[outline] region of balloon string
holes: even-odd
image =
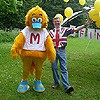
[[[87,45],[85,49],[85,51],[86,51],[91,41],[92,40],[90,40]]]

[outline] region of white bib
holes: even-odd
[[[21,32],[22,32],[26,40],[25,39],[25,43],[23,49],[28,50],[34,50],[45,51],[45,47],[44,42],[45,42],[47,37],[49,34],[45,28],[42,30],[38,32],[35,31],[30,29],[27,25]]]

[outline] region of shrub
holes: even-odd
[[[16,29],[12,30],[7,30],[3,31],[5,30],[0,30],[0,43],[3,42],[13,42],[16,36],[19,34],[20,30],[19,29]]]

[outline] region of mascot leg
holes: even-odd
[[[22,57],[21,57],[23,64],[23,78],[21,82],[18,87],[17,91],[20,93],[25,93],[29,88],[28,81],[28,77],[31,65],[32,65],[32,58],[30,57],[24,57],[26,58]]]
[[[36,79],[34,81],[34,85],[33,89],[38,92],[43,92],[45,89],[41,81],[42,69],[42,65],[44,61],[43,59],[34,59],[35,67],[34,66],[35,70],[35,75]]]

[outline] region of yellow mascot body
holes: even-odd
[[[22,93],[26,92],[29,88],[28,81],[29,71],[32,75],[34,70],[35,72],[34,89],[34,90],[39,92],[43,92],[45,89],[41,81],[42,69],[42,65],[46,58],[48,58],[51,63],[55,60],[56,54],[53,44],[52,40],[49,35],[49,34],[46,29],[48,25],[48,18],[46,13],[43,9],[38,6],[34,7],[27,12],[25,23],[26,23],[26,27],[22,30],[16,38],[15,37],[14,43],[11,49],[11,53],[14,59],[18,59],[17,58],[19,54],[23,63],[23,78],[19,86],[18,87],[17,91],[21,93]]]

